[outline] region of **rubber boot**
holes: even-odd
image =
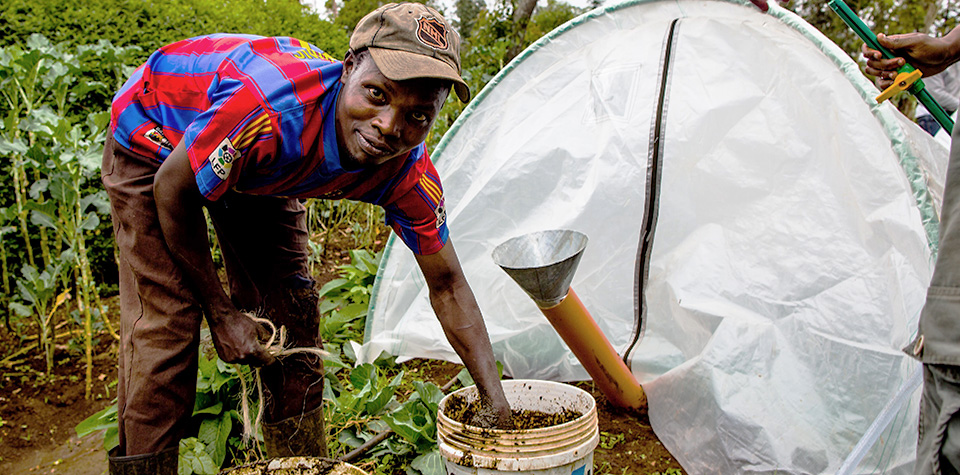
[[[178,447],[172,447],[157,453],[144,454],[129,456],[116,456],[112,455],[108,458],[109,462],[109,475],[177,475],[178,469]]]
[[[262,426],[262,433],[267,457],[272,458],[280,457],[303,456],[327,457],[326,436],[324,422],[323,407],[321,406],[309,412],[273,423],[264,422]]]

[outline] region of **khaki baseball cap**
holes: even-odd
[[[461,69],[459,51],[461,39],[444,17],[433,8],[417,3],[392,3],[383,6],[364,16],[357,25],[350,40],[350,48],[355,51],[366,47],[380,71],[387,78],[396,81],[418,78],[438,78],[452,81],[458,98],[465,103],[470,99],[470,90],[460,75]]]

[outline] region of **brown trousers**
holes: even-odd
[[[150,454],[178,445],[180,439],[194,434],[190,422],[194,405],[202,312],[186,278],[169,252],[159,224],[152,186],[160,162],[117,145],[111,136],[105,144],[101,178],[110,198],[114,232],[119,252],[119,277],[121,307],[118,403],[120,445],[118,455]],[[288,341],[295,346],[320,346],[317,295],[307,267],[308,237],[304,207],[295,199],[255,196],[230,193],[207,207],[216,232],[227,274],[230,297],[238,309],[257,310],[288,330]],[[296,355],[262,369],[261,374],[267,391],[265,421],[274,422],[305,413],[322,405],[322,362],[315,356]]]

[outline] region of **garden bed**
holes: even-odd
[[[44,361],[37,351],[30,351],[0,365],[0,473],[61,473],[75,475],[98,475],[106,473],[107,465],[100,432],[78,439],[74,430],[77,424],[92,414],[110,405],[115,396],[117,343],[110,335],[101,333],[94,355],[92,399],[84,399],[84,366],[80,353],[71,349],[66,337],[58,340],[53,375],[44,375]],[[646,474],[675,475],[684,473],[675,459],[661,444],[654,433],[645,414],[628,414],[613,407],[591,382],[575,383],[596,397],[601,439],[594,456],[596,475]],[[458,374],[463,367],[447,362],[417,359],[398,365],[391,373],[403,371],[405,380],[429,382],[442,386]],[[327,250],[323,264],[316,269],[320,279],[329,280],[336,276],[335,268],[346,260],[347,252]],[[0,329],[0,361],[14,354],[27,344],[5,329]],[[351,462],[371,473],[376,469],[377,458],[361,459]],[[397,389],[396,398],[404,402],[413,392],[409,383]],[[115,295],[105,302],[115,313],[118,301]],[[112,314],[110,319],[116,322],[117,315]],[[27,328],[22,334],[31,334]]]
[[[106,462],[97,433],[92,440],[81,440],[76,437],[73,427],[89,415],[109,405],[115,394],[111,382],[116,380],[115,347],[109,340],[102,337],[100,356],[96,360],[94,399],[89,401],[83,398],[83,367],[76,356],[70,356],[64,351],[58,351],[55,375],[49,380],[41,380],[38,375],[44,364],[40,358],[29,358],[26,365],[3,369],[4,375],[0,382],[0,461],[0,473],[58,473],[78,475],[98,475],[106,472]],[[675,459],[660,443],[644,415],[636,416],[623,413],[610,405],[602,394],[589,381],[575,384],[592,393],[597,400],[601,442],[594,455],[596,474],[684,474]],[[458,373],[462,367],[451,363],[427,360],[414,360],[401,365],[410,376],[441,385]],[[3,332],[0,347],[5,353],[15,347],[8,333]]]

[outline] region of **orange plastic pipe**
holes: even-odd
[[[619,356],[571,287],[566,297],[558,305],[548,308],[540,308],[542,312],[593,379],[596,385],[612,404],[621,408],[640,409],[646,405],[646,397],[642,388],[624,362]]]

